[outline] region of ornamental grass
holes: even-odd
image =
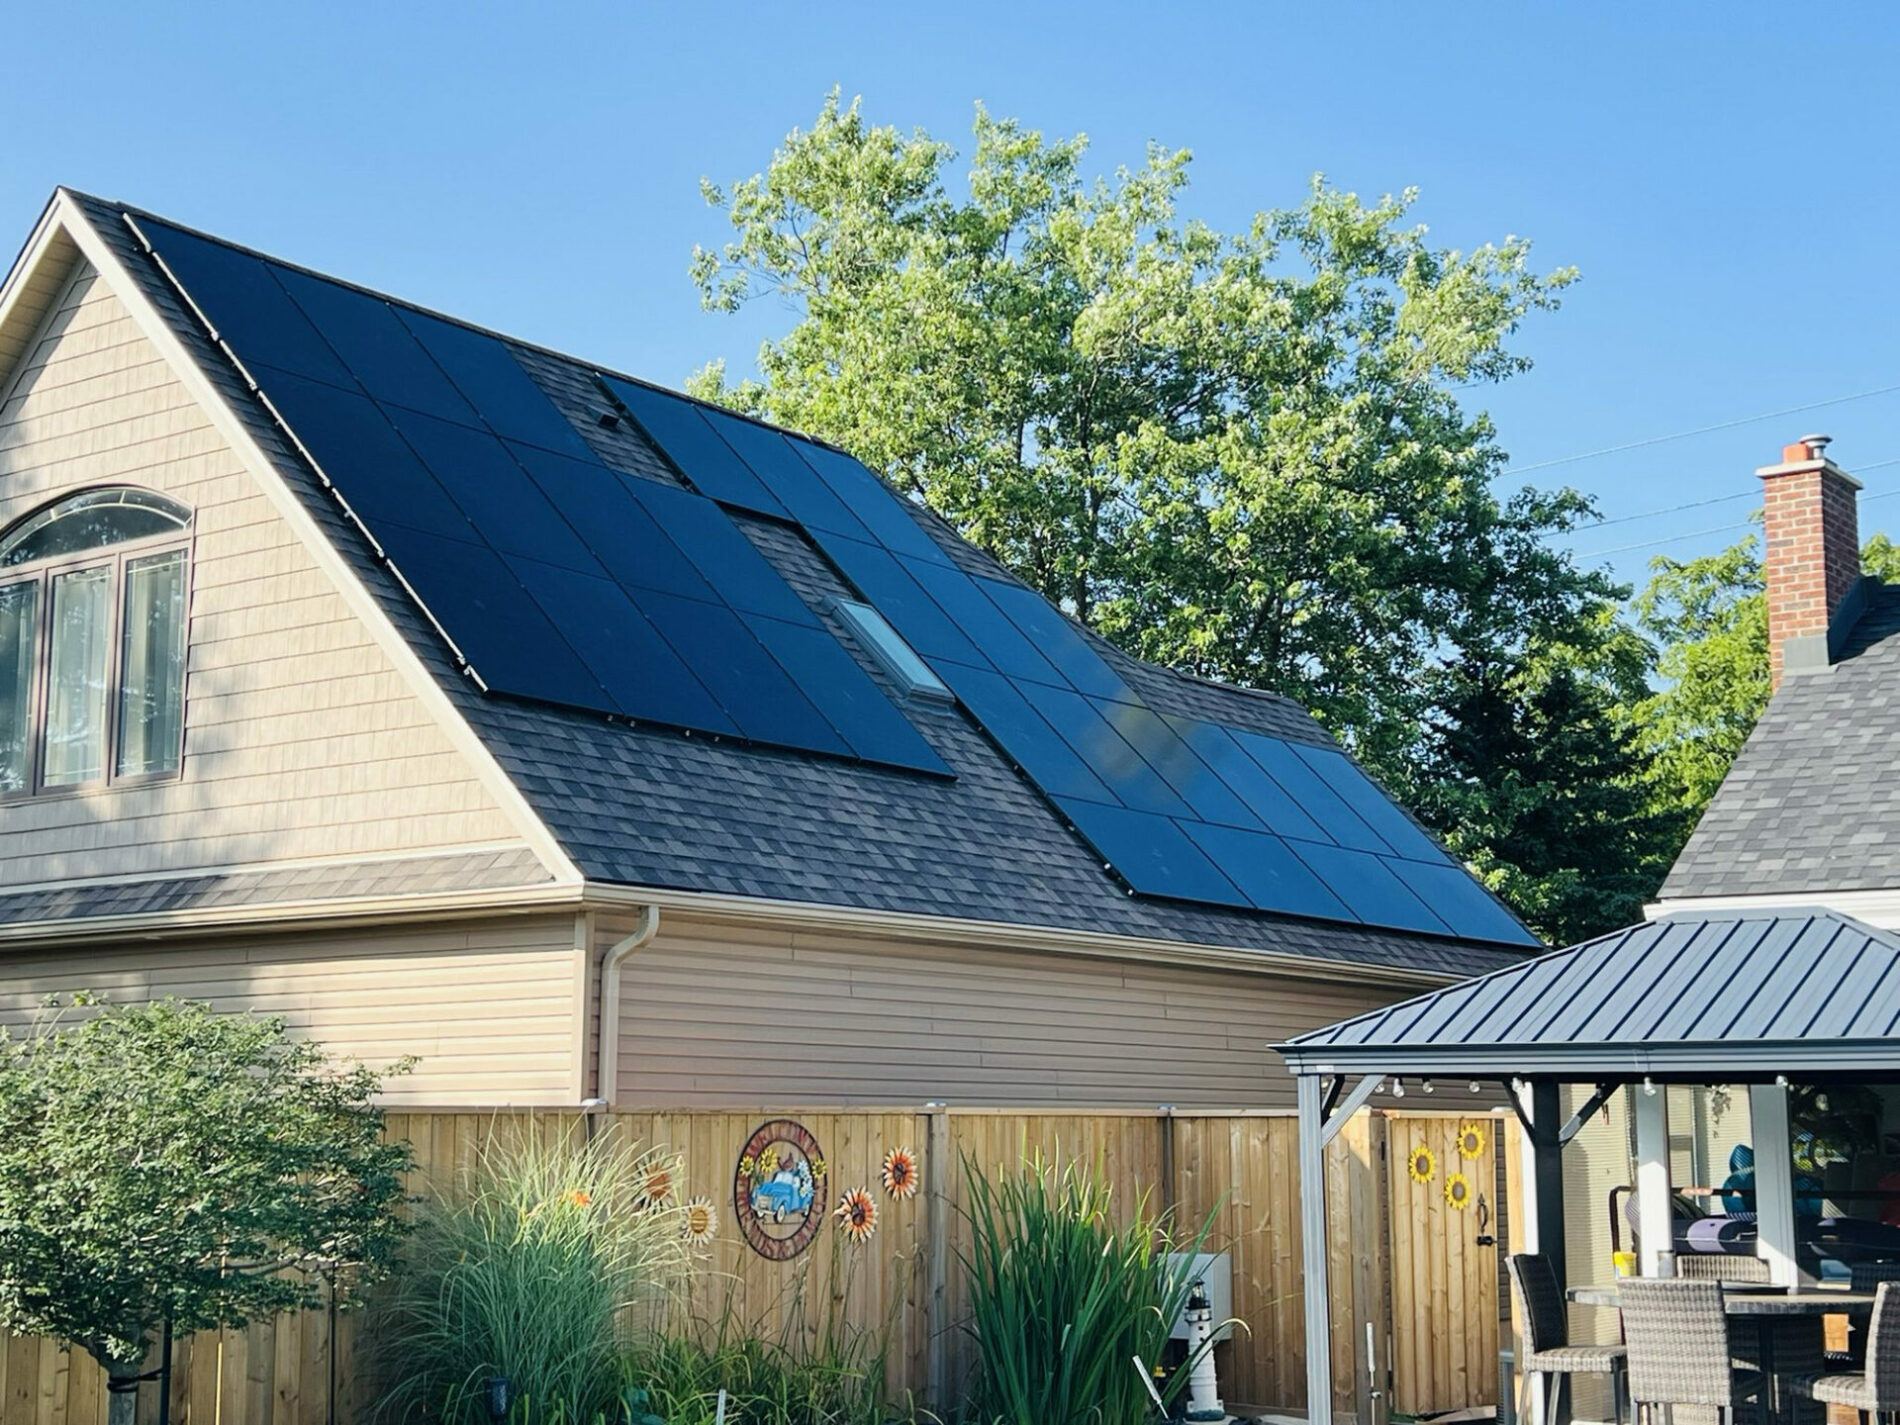
[[[1157,1365],[1192,1286],[1192,1256],[1206,1239],[1206,1226],[1187,1243],[1172,1242],[1168,1216],[1151,1214],[1144,1193],[1119,1225],[1102,1168],[1045,1158],[1039,1153],[1016,1174],[994,1181],[964,1159],[971,1248],[961,1256],[971,1284],[969,1329],[979,1350],[980,1370],[968,1402],[971,1419],[989,1425],[1144,1425],[1156,1412],[1134,1360]],[[1178,1371],[1164,1397],[1186,1383]]]
[[[489,1421],[492,1383],[504,1380],[511,1419],[583,1422],[622,1418],[624,1358],[655,1309],[681,1290],[690,1266],[680,1205],[668,1198],[653,1199],[654,1185],[672,1175],[675,1155],[605,1133],[590,1142],[577,1132],[549,1138],[532,1129],[499,1133],[482,1149],[459,1192],[422,1207],[404,1268],[375,1311],[367,1336],[387,1391],[378,1405],[380,1418],[470,1425]]]

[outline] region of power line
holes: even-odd
[[[1659,540],[1645,540],[1639,543],[1620,543],[1609,549],[1597,549],[1586,555],[1577,555],[1577,560],[1606,559],[1611,555],[1625,555],[1634,549],[1652,549],[1665,543],[1677,543],[1681,540],[1697,540],[1706,534],[1728,534],[1733,530],[1746,530],[1752,521],[1743,520],[1733,524],[1717,524],[1705,530],[1690,530],[1685,534],[1671,534]],[[1626,515],[1625,519],[1648,519],[1653,515],[1674,515],[1677,509],[1696,509],[1702,505],[1715,505],[1727,500],[1745,500],[1743,494],[1732,494],[1717,500],[1699,500],[1698,504],[1676,505],[1676,509],[1651,509],[1647,515]],[[1900,466],[1900,456],[1893,456],[1887,460],[1875,460],[1853,469],[1886,469],[1890,466]],[[1877,494],[1869,494],[1860,504],[1871,505],[1880,500],[1892,500],[1900,490],[1882,490]],[[1605,524],[1618,524],[1624,522],[1606,518]],[[1584,528],[1597,528],[1592,524],[1585,524]],[[1747,494],[1757,494],[1752,490]]]
[[[1677,432],[1656,436],[1572,455],[1508,468],[1504,475],[1518,475],[1676,441],[1863,399],[1900,392],[1900,383],[1865,391],[1767,412]]]

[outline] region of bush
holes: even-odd
[[[1145,1194],[1136,1204],[1129,1225],[1117,1227],[1111,1215],[1111,1190],[1096,1172],[1070,1162],[1046,1161],[1039,1154],[1017,1175],[994,1183],[964,1159],[972,1248],[963,1259],[972,1290],[969,1328],[979,1348],[982,1369],[969,1401],[971,1416],[987,1425],[1143,1425],[1155,1408],[1132,1359],[1157,1365],[1191,1288],[1191,1256],[1171,1264],[1168,1220],[1150,1215]],[[1199,1251],[1206,1227],[1181,1252]],[[1173,1387],[1184,1385],[1187,1372],[1178,1372]]]
[[[620,1141],[610,1132],[588,1143],[575,1132],[550,1145],[533,1129],[496,1136],[480,1155],[461,1194],[430,1205],[418,1223],[406,1265],[377,1311],[370,1334],[380,1372],[391,1385],[380,1404],[383,1417],[472,1425],[489,1421],[489,1381],[507,1379],[514,1420],[579,1422],[621,1418],[623,1360],[644,1313],[678,1292],[689,1266],[680,1210],[667,1194],[652,1192],[657,1174],[679,1179],[673,1154]]]

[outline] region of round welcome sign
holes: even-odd
[[[804,1126],[786,1118],[761,1124],[744,1145],[736,1167],[733,1198],[735,1219],[744,1238],[754,1251],[770,1259],[782,1261],[796,1257],[808,1247],[825,1219],[827,1200],[827,1168],[818,1142]]]

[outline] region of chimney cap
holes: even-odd
[[[1825,434],[1811,434],[1800,437],[1800,442],[1812,450],[1816,458],[1820,458],[1828,445],[1832,442],[1833,436]]]

